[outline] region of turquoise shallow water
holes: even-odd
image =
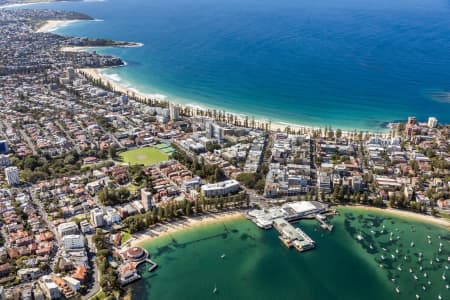
[[[352,209],[340,209],[340,214],[330,222],[336,226],[332,233],[325,232],[313,221],[301,221],[298,225],[317,242],[318,248],[303,254],[287,248],[279,241],[275,230],[263,231],[244,219],[198,227],[150,241],[144,246],[160,266],[154,273],[147,273],[144,266],[141,270],[144,278],[131,286],[133,299],[325,299],[414,299],[417,293],[424,299],[438,299],[439,294],[445,299],[450,298],[450,291],[444,286],[450,281],[441,278],[447,264],[447,258],[450,254],[449,233],[446,229],[395,217],[382,213],[373,213]],[[418,262],[418,252],[424,253],[422,263]],[[359,233],[365,237],[363,241],[356,240]],[[217,294],[211,293],[215,285],[219,289]],[[439,243],[443,243],[442,252],[438,253]],[[400,288],[400,295],[395,292],[396,286]],[[394,241],[389,241],[391,231]],[[417,274],[418,280],[414,280],[413,274]],[[225,259],[221,259],[221,254],[226,254]],[[422,285],[426,286],[426,291],[422,291]],[[431,244],[427,244],[429,234]],[[416,244],[411,247],[411,240]],[[381,261],[381,254],[386,258]],[[424,270],[419,271],[420,264]],[[384,268],[378,267],[381,262]],[[397,271],[398,265],[402,271]],[[390,280],[395,277],[395,283]],[[422,276],[426,271],[427,277]]]
[[[322,1],[300,0],[154,0],[150,1],[128,0],[109,0],[38,5],[34,6],[78,10],[104,21],[78,23],[59,29],[59,33],[144,42],[145,46],[141,48],[101,50],[103,52],[118,55],[127,60],[128,66],[108,71],[111,78],[132,86],[143,92],[164,94],[177,101],[225,109],[266,119],[302,124],[378,130],[383,122],[401,119],[413,114],[424,121],[431,114],[446,122],[450,122],[450,82],[448,72],[450,65],[450,8],[447,0],[334,0]]]

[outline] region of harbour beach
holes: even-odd
[[[188,218],[184,218],[176,221],[160,224],[134,235],[133,239],[125,246],[129,247],[140,246],[156,238],[166,236],[189,229],[222,222],[236,220],[244,218],[245,211],[226,211],[224,212],[204,214]],[[356,206],[337,206],[352,210],[357,211],[382,213],[396,217],[420,222],[446,228],[448,231],[450,228],[450,221],[446,219],[428,215],[402,210],[391,208],[380,208],[369,206],[358,205]]]
[[[143,244],[156,238],[167,236],[188,229],[213,224],[236,220],[244,218],[244,211],[238,211],[235,210],[231,211],[220,212],[215,214],[211,213],[204,214],[188,218],[180,219],[176,221],[167,223],[159,224],[142,232],[135,234],[133,240],[130,241],[127,246],[131,247],[138,246],[142,246]]]
[[[343,207],[350,208],[359,211],[357,210],[368,212],[372,212],[385,213],[396,217],[408,219],[418,221],[429,224],[445,227],[446,229],[450,229],[450,220],[443,218],[409,211],[392,208],[379,208],[370,206],[358,205],[352,206],[340,206]]]

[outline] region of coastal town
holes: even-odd
[[[303,231],[289,223],[305,217],[315,217],[324,230],[333,230],[321,214],[336,205],[359,205],[406,210],[445,221],[450,215],[450,127],[431,116],[426,121],[410,116],[403,122],[392,123],[389,128],[380,133],[324,127],[281,126],[223,111],[180,105],[161,99],[148,98],[132,91],[125,92],[93,69],[122,66],[124,62],[118,57],[101,55],[93,51],[61,51],[66,47],[138,46],[136,42],[128,42],[66,37],[36,30],[48,20],[91,20],[89,16],[80,13],[28,9],[14,10],[0,9],[0,203],[0,299],[92,299],[125,296],[125,285],[141,278],[140,272],[157,270],[158,265],[144,248],[139,247],[139,239],[160,236],[174,224],[234,213],[246,216],[262,229],[276,228],[284,245],[303,251],[314,248],[316,243]]]

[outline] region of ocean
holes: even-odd
[[[149,1],[130,0],[108,0],[102,1],[68,2],[34,5],[30,7],[56,8],[86,12],[99,22],[81,22],[58,28],[56,33],[141,42],[145,45],[140,48],[108,48],[99,52],[121,56],[127,63],[126,67],[110,69],[105,73],[115,80],[145,93],[163,95],[176,102],[226,110],[272,121],[317,126],[330,125],[344,129],[381,130],[385,121],[404,120],[411,115],[425,121],[428,116],[435,116],[442,122],[450,122],[450,38],[450,6],[448,0],[329,0],[325,1],[297,0],[156,0]]]
[[[334,227],[333,233],[321,229],[315,220],[302,221],[296,225],[303,229],[317,244],[317,248],[303,253],[287,248],[281,243],[275,230],[263,231],[246,219],[228,221],[189,229],[149,241],[143,245],[160,267],[150,274],[145,266],[139,268],[143,278],[130,286],[132,299],[305,299],[310,300],[341,299],[345,300],[416,299],[416,294],[422,299],[449,299],[450,291],[446,287],[450,279],[443,280],[441,275],[446,274],[447,258],[450,254],[450,235],[448,230],[419,222],[395,217],[381,212],[369,212],[357,209],[342,208],[339,215],[330,220]],[[365,238],[361,242],[357,238],[359,233]],[[216,286],[218,293],[212,293]],[[419,263],[420,252],[422,259]]]

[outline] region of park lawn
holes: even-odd
[[[169,158],[169,156],[158,150],[154,148],[150,147],[145,147],[141,148],[135,149],[120,153],[120,157],[123,162],[132,165],[142,165],[147,166],[155,164],[160,162],[165,161]]]
[[[122,230],[121,244],[124,244],[126,242],[132,237],[130,233],[123,231]]]

